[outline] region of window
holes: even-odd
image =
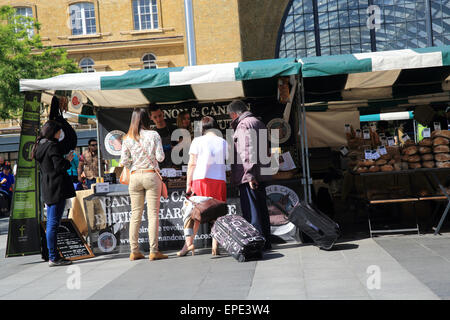
[[[134,29],[137,30],[158,29],[158,26],[157,0],[133,0]]]
[[[87,73],[88,72],[95,72],[94,66],[95,64],[94,60],[90,58],[84,58],[80,61],[79,65],[82,70]]]
[[[72,35],[81,35],[96,34],[96,28],[95,13],[94,4],[84,2],[86,3],[80,3],[74,4],[70,6],[70,15],[72,31]]]
[[[32,9],[31,7],[17,7],[16,10],[16,14],[14,15],[28,18],[33,18],[33,14]],[[28,23],[28,22],[26,23],[30,26],[27,29],[28,35],[29,37],[33,37],[34,33],[34,28],[32,25],[32,23]],[[17,33],[20,30],[16,30]]]
[[[153,69],[157,68],[156,61],[156,57],[154,54],[148,53],[150,54],[145,54],[142,59],[143,63],[143,68],[146,69]]]

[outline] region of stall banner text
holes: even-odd
[[[20,148],[18,154],[18,161],[10,219],[7,244],[6,257],[24,255],[39,254],[41,251],[40,242],[39,211],[40,213],[37,167],[35,160],[31,156],[31,151],[39,131],[40,119],[40,102],[41,98],[39,93],[27,92],[25,95],[25,103],[22,120],[22,126],[20,140]]]

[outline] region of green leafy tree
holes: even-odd
[[[1,6],[0,12],[0,118],[5,119],[20,117],[24,101],[24,95],[20,92],[19,79],[42,79],[66,73],[71,73],[80,72],[79,68],[72,60],[68,58],[66,50],[62,48],[53,48],[48,46],[44,46],[38,33],[31,34],[31,30],[39,30],[39,25],[33,18],[16,15],[16,10],[9,6]]]

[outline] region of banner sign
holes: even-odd
[[[100,150],[103,159],[115,159],[120,158],[121,148],[121,139],[123,135],[127,133],[130,125],[131,117],[133,110],[132,108],[102,109],[97,110],[97,116],[99,124]],[[176,104],[158,105],[163,113],[167,124],[170,124],[176,127],[177,116],[184,111],[188,111],[191,119],[191,125],[194,126],[195,121],[199,121],[205,116],[211,116],[216,120],[221,131],[225,134],[226,129],[230,129],[231,119],[227,113],[227,106],[231,101],[208,103],[191,102]],[[259,118],[267,125],[272,119],[283,115],[284,106],[277,103],[272,100],[260,100],[256,101],[245,101],[249,106],[252,113]],[[287,138],[289,144],[294,144],[295,140],[293,135]],[[291,122],[291,127],[295,124]]]
[[[24,255],[41,254],[41,246],[39,220],[40,214],[37,166],[36,161],[31,159],[31,152],[39,131],[40,121],[40,102],[41,98],[40,93],[27,92],[25,95],[25,103],[22,120],[22,124],[20,140],[20,146],[18,154],[18,161],[10,219],[6,255],[6,257]]]
[[[131,201],[128,193],[112,193],[108,194],[94,194],[83,199],[84,203],[88,228],[88,241],[91,248],[95,255],[113,253],[117,253],[130,252],[129,233],[129,227],[131,216]],[[161,203],[159,215],[159,239],[158,243],[160,251],[173,250],[180,250],[184,244],[184,240],[183,222],[181,210],[185,197],[185,191],[182,189],[169,189],[169,199],[165,199],[161,198]],[[142,252],[149,252],[147,209],[146,205],[142,217],[142,221],[139,233],[139,247]],[[195,238],[195,244],[196,248],[205,248],[211,246],[211,241],[210,228],[209,224],[202,224]],[[240,201],[238,197],[228,196],[228,214],[241,214]]]

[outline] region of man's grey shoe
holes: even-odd
[[[62,266],[71,265],[72,263],[72,261],[64,259],[58,259],[60,260],[53,261],[49,260],[49,267]]]

